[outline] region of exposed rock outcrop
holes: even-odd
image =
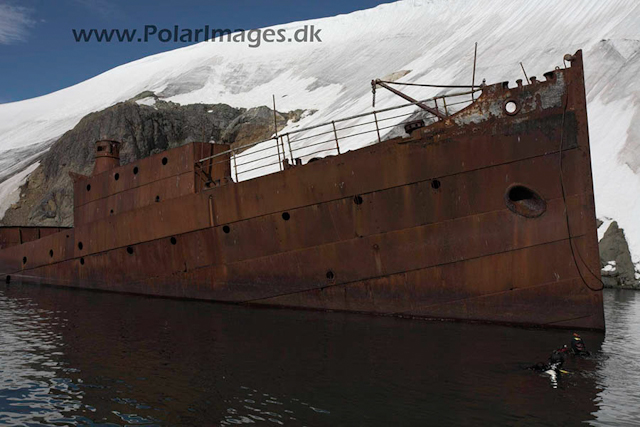
[[[233,120],[221,135],[221,141],[232,144],[232,146],[238,146],[265,139],[273,135],[274,125],[274,119],[273,110],[265,106],[248,109]],[[277,112],[276,117],[276,122],[279,130],[284,128],[288,121],[297,122],[300,118],[303,110],[296,110],[288,113],[283,113]]]
[[[623,229],[619,228],[617,221],[612,221],[599,243],[599,249],[602,271],[602,280],[606,287],[625,288],[640,289],[640,280],[638,280],[638,274],[633,263]]]
[[[268,139],[274,133],[274,113],[267,107],[259,107],[250,109],[234,108],[225,104],[206,105],[202,104],[182,105],[158,100],[151,106],[138,104],[135,100],[153,95],[144,93],[129,101],[120,103],[104,110],[87,115],[71,130],[67,132],[51,146],[50,150],[42,156],[40,165],[21,188],[21,199],[6,211],[0,225],[70,226],[73,222],[73,190],[68,171],[90,175],[94,164],[94,141],[101,139],[114,139],[123,142],[120,154],[122,165],[165,150],[196,141],[219,141],[237,145]],[[300,116],[299,110],[289,113],[275,113],[279,130],[290,120],[296,121]]]

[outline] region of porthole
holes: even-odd
[[[230,227],[228,225],[224,225],[226,226],[222,226],[224,227],[222,228],[224,233],[228,234],[230,231]]]
[[[533,218],[541,216],[546,210],[546,202],[537,192],[523,185],[515,184],[508,188],[505,194],[505,202],[508,208],[513,212],[524,217]]]
[[[363,198],[359,195],[355,195],[353,201],[356,205],[361,205],[363,202]]]
[[[290,218],[290,214],[288,212],[284,212],[283,214],[282,212],[282,219],[286,221],[288,221]]]
[[[5,279],[6,283],[6,284],[10,284],[11,280],[11,276],[9,275],[7,275]]]
[[[112,208],[110,211],[110,214],[114,214],[114,210]]]
[[[435,179],[431,181],[431,187],[436,190],[440,188],[441,186],[441,182],[437,179]]]
[[[129,246],[128,246],[126,250],[128,254],[132,255],[134,252],[134,251],[133,247]]]
[[[85,262],[84,258],[81,257],[80,260],[80,264],[83,265],[85,264]]]
[[[52,259],[54,254],[53,250],[51,250],[49,251],[49,255]]]
[[[168,161],[167,157],[163,157],[162,160],[162,165],[167,165]]]
[[[329,270],[326,274],[326,278],[329,280],[333,280],[335,277],[334,273],[332,272],[334,271]]]
[[[139,170],[137,166],[133,168],[133,174],[136,175],[138,174]]]
[[[155,202],[160,202],[160,197],[158,194],[155,198]]]
[[[119,180],[119,173],[115,173],[114,178],[116,181]]]
[[[27,256],[23,257],[22,262],[24,264],[28,263],[27,262],[27,257],[25,257]]]
[[[84,243],[80,242],[78,244],[78,249],[81,250],[83,249],[83,244]]]
[[[91,189],[91,185],[89,184],[87,184],[86,189],[88,191],[92,190]]]
[[[505,101],[504,106],[504,110],[506,114],[510,115],[514,115],[518,113],[520,109],[520,106],[516,100],[512,99],[509,99]]]
[[[175,237],[171,237],[170,239],[170,243],[173,245],[176,245],[177,243],[177,239]]]

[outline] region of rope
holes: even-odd
[[[474,89],[480,87],[477,85],[472,86],[468,85],[443,85],[427,84],[400,82],[384,81],[380,80],[382,83],[399,85],[410,86],[430,87],[437,88],[469,88]],[[480,90],[482,89],[477,89]]]
[[[568,101],[569,92],[566,93],[563,110],[560,141],[559,154],[559,169],[560,183],[564,207],[564,211],[570,246],[573,260],[583,283],[589,290],[596,292],[602,291],[605,286],[601,279],[595,275],[595,274],[589,267],[582,257],[578,248],[574,250],[569,218],[566,199],[566,195],[564,183],[562,161],[565,117]],[[585,279],[578,265],[576,257],[576,251],[582,263],[591,275],[601,284],[600,288],[594,288],[589,285]]]

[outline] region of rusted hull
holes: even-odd
[[[472,106],[430,127],[414,130],[410,138],[399,138],[241,183],[230,183],[228,162],[222,171],[197,169],[194,164],[209,147],[205,144],[195,144],[170,151],[76,182],[75,228],[0,251],[1,272],[15,281],[164,296],[328,310],[339,310],[414,317],[465,320],[604,330],[595,217],[581,56],[579,51],[572,68],[550,74],[545,82],[510,89],[501,85],[489,86]],[[530,189],[540,200],[525,199],[514,187]],[[512,99],[519,110],[512,115],[504,111],[504,104]],[[203,172],[216,184],[201,186]]]
[[[21,227],[18,226],[14,227],[0,227],[0,250],[10,247],[20,245],[24,243],[40,239],[40,238],[63,231],[68,229],[68,227]]]

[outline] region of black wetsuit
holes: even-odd
[[[559,371],[564,363],[566,355],[567,350],[566,346],[564,347],[553,351],[546,363],[540,362],[528,368],[537,371],[542,372],[550,370]]]
[[[588,350],[587,352],[584,342],[580,336],[576,335],[575,334],[571,342],[571,351],[574,355],[583,356],[589,356],[590,354]]]

